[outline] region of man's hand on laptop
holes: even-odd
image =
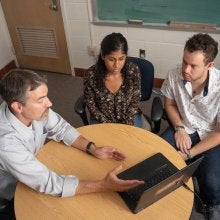
[[[123,180],[118,178],[117,175],[120,171],[122,168],[122,166],[120,165],[109,172],[103,180],[103,186],[106,190],[110,189],[109,190],[117,191],[119,192],[128,190],[137,186],[141,184],[144,184],[144,181],[136,180]]]
[[[144,184],[144,181],[134,180],[123,180],[118,178],[117,175],[120,171],[122,168],[122,166],[120,165],[109,172],[104,178],[104,179],[93,181],[85,181],[81,180],[80,179],[79,184],[76,190],[76,194],[82,194],[96,192],[101,192],[108,191],[110,190],[119,192],[128,190],[137,186],[141,184]]]

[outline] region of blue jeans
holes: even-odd
[[[141,119],[141,115],[142,114],[138,113],[134,115],[134,126],[139,127],[141,128],[142,126]],[[99,122],[98,121],[94,119],[90,119],[90,124],[99,124]]]
[[[219,145],[215,147],[205,152],[204,152],[190,160],[186,161],[186,163],[190,163],[195,160],[200,156],[204,156],[204,158],[202,162],[197,170],[194,175],[197,177],[198,182],[200,190],[200,194],[201,198],[205,204],[210,205],[208,206],[220,205],[220,145]],[[176,146],[174,136],[175,131],[174,131],[173,127],[168,127],[161,135],[161,137],[171,144],[171,145],[177,149]],[[194,133],[189,135],[191,139],[192,143],[192,147],[197,144],[200,140],[199,136],[197,132]]]

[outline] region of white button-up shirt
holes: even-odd
[[[61,117],[50,109],[47,120],[41,121],[33,121],[32,126],[28,127],[22,123],[10,112],[5,102],[0,107],[0,198],[11,200],[13,198],[17,181],[19,181],[40,192],[57,196],[62,196],[62,197],[74,195],[76,188],[78,185],[78,179],[74,176],[68,176],[60,175],[50,170],[35,157],[35,155],[44,144],[46,138],[52,139],[56,141],[62,141],[67,145],[71,145],[78,136],[81,134]]]
[[[184,80],[182,76],[182,69],[180,64],[177,67],[169,72],[166,80],[165,80],[161,89],[162,93],[169,99],[175,100],[184,126],[187,133],[191,134],[197,131],[200,137],[200,139],[204,139],[208,134],[214,130],[217,123],[220,122],[220,71],[214,67],[209,71],[209,79],[206,85],[199,95],[192,97],[192,88],[191,83]]]

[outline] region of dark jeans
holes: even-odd
[[[201,156],[204,156],[204,159],[195,173],[195,175],[197,178],[200,190],[200,195],[204,203],[211,206],[218,205],[220,205],[220,145],[217,146],[195,157],[191,160],[186,161],[186,163],[189,163]],[[176,146],[174,136],[175,131],[172,127],[168,127],[161,135],[161,137],[171,144],[171,145],[177,149]],[[192,143],[192,147],[197,144],[200,140],[199,136],[197,132],[190,134],[190,136]]]
[[[3,220],[16,220],[14,210],[14,200],[9,201],[5,202],[7,201],[5,199],[1,199],[0,197],[0,219]]]

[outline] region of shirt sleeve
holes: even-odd
[[[7,140],[7,145],[3,143],[1,149],[0,153],[1,163],[4,170],[8,172],[18,180],[23,183],[35,190],[43,193],[61,197],[72,196],[74,195],[79,182],[78,178],[74,176],[69,175],[69,176],[60,175],[56,173],[49,169],[36,158],[34,154],[29,151],[16,137],[14,138],[11,136],[10,140]]]
[[[73,127],[67,122],[58,114],[54,112],[50,108],[47,120],[45,121],[45,125],[44,125],[46,130],[47,136],[48,139],[52,139],[58,142],[61,141],[63,141],[66,145],[70,146],[80,135],[80,133]]]
[[[172,88],[174,80],[173,78],[175,77],[173,76],[174,74],[173,70],[172,70],[168,72],[168,75],[166,79],[165,79],[161,88],[161,91],[165,97],[166,97],[173,100],[174,98],[174,96]]]

